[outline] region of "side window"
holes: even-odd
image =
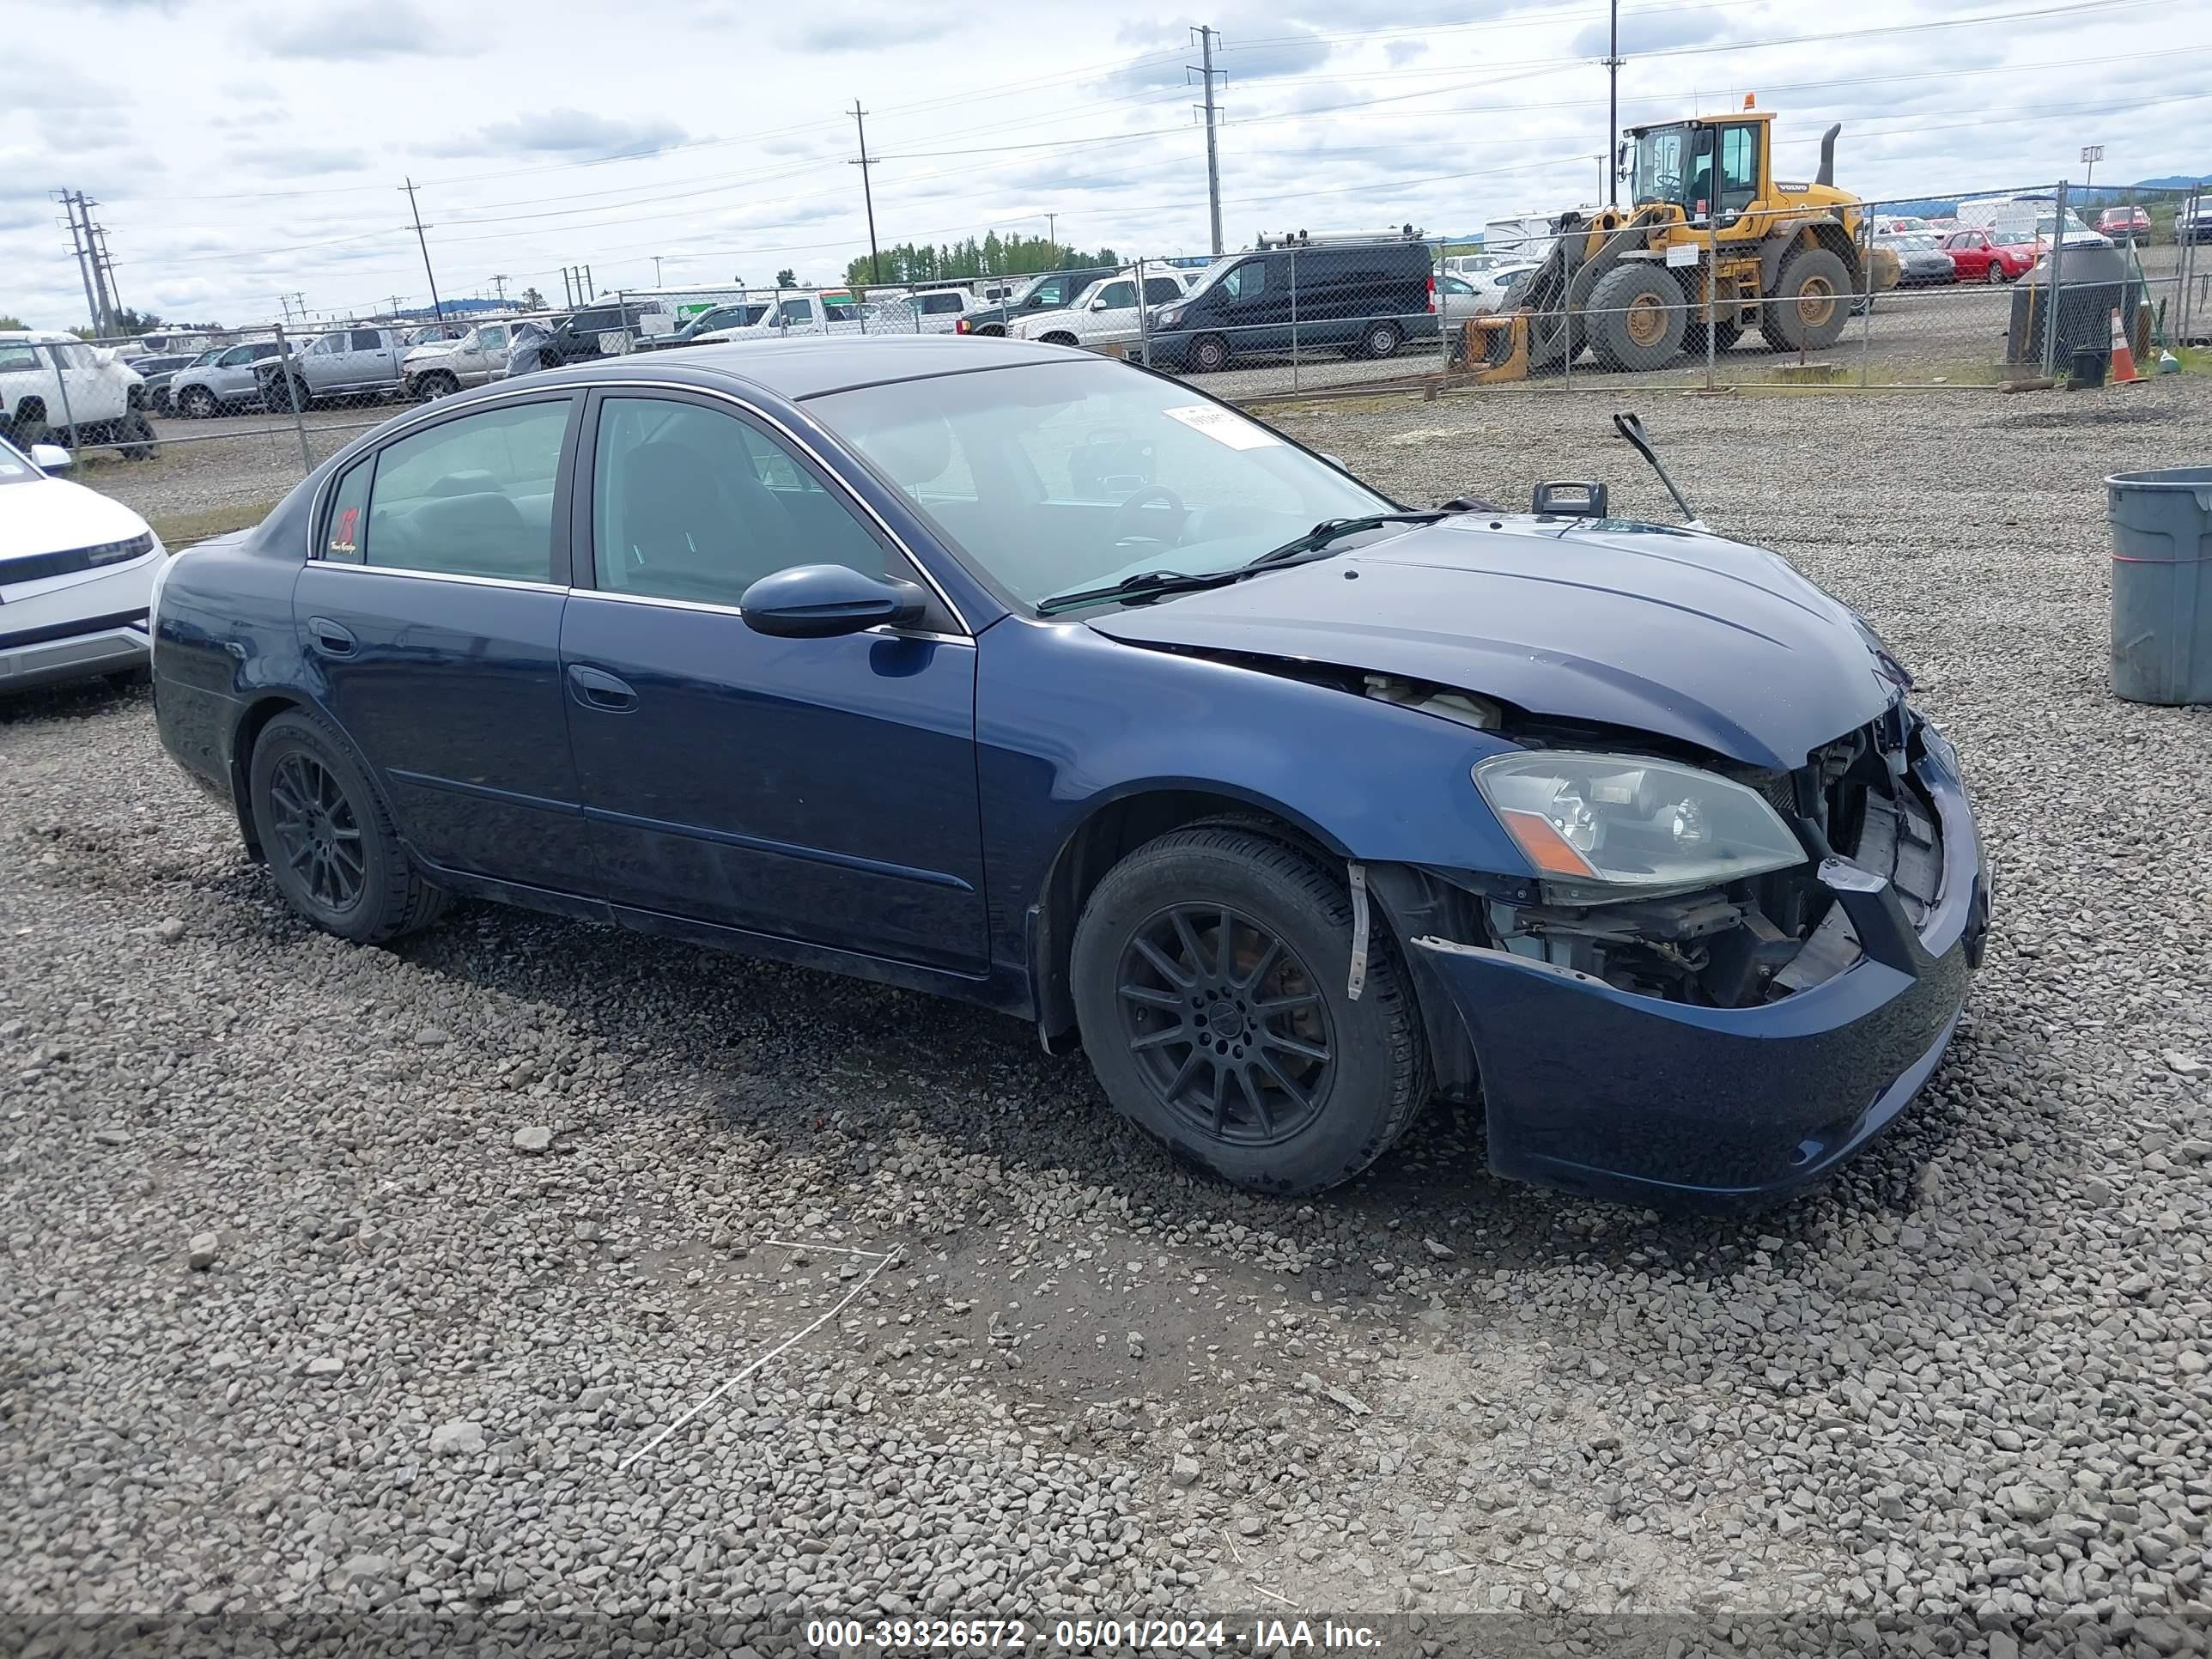
[[[502,325],[490,325],[478,331],[478,349],[482,350],[504,350],[507,345],[507,337],[506,328]]]
[[[368,542],[378,567],[539,582],[551,580],[552,509],[560,453],[572,400],[565,398],[496,409],[440,423],[388,445],[380,453],[367,516]]]
[[[217,361],[218,366],[234,367],[246,365],[256,360],[255,351],[252,347],[240,346],[223,354]]]
[[[35,372],[44,368],[38,352],[33,345],[12,343],[0,343],[0,373]]]
[[[333,492],[322,553],[325,560],[358,564],[366,562],[367,522],[366,511],[376,458],[373,454],[357,462],[346,472]]]
[[[1253,260],[1239,265],[1222,279],[1221,287],[1229,296],[1234,299],[1249,298],[1263,291],[1266,280],[1266,268],[1263,261]]]
[[[784,323],[806,323],[811,320],[811,302],[805,298],[782,300],[779,306],[779,319]]]
[[[256,362],[272,360],[278,356],[278,346],[272,341],[253,344],[246,349],[250,354],[248,361]]]
[[[1164,303],[1180,297],[1184,290],[1184,283],[1174,277],[1146,278],[1145,288],[1146,304]]]
[[[351,348],[357,351],[373,351],[381,349],[383,343],[382,335],[376,330],[357,330],[351,332]]]
[[[728,413],[674,399],[621,398],[602,403],[593,467],[594,573],[598,587],[609,592],[735,606],[752,581],[793,564],[841,563],[872,574],[910,574],[851,512],[774,436]]]
[[[963,309],[962,298],[956,293],[938,293],[921,295],[922,311],[927,314],[957,313]]]
[[[1065,303],[1066,290],[1064,280],[1055,277],[1041,284],[1031,295],[1028,303],[1033,307],[1038,309],[1057,308]]]
[[[1130,308],[1135,305],[1135,286],[1133,281],[1117,281],[1105,285],[1099,292],[1094,303],[1102,302],[1109,308]]]
[[[1737,125],[1723,128],[1720,136],[1719,203],[1722,209],[1739,210],[1747,206],[1756,195],[1758,185],[1758,129],[1751,125]]]

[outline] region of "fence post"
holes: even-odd
[[[1715,301],[1717,281],[1717,244],[1709,246],[1705,266],[1705,388],[1710,393],[1716,389],[1717,342],[1715,337],[1716,314]]]
[[[1862,336],[1861,388],[1865,389],[1870,383],[1871,343],[1871,321],[1875,303],[1875,291],[1872,285],[1872,256],[1876,247],[1871,213],[1863,213],[1862,216],[1861,232],[1863,245],[1861,258],[1863,303],[1862,310]]]
[[[74,460],[78,447],[78,438],[67,385],[68,364],[62,352],[77,348],[50,348],[56,370],[56,385],[61,398],[70,448]]]
[[[1151,367],[1149,313],[1146,301],[1146,284],[1145,259],[1140,256],[1134,260],[1135,286],[1134,294],[1139,331],[1140,360],[1146,368]]]
[[[1440,335],[1440,376],[1449,377],[1453,367],[1453,325],[1449,318],[1449,293],[1444,282],[1448,269],[1448,242],[1440,237],[1432,252],[1435,312]]]
[[[1297,307],[1298,288],[1296,270],[1297,249],[1294,240],[1288,250],[1288,262],[1290,292],[1292,392],[1300,390],[1301,374]]]
[[[2057,187],[2053,241],[2051,255],[2050,295],[2045,313],[2045,328],[2044,377],[2056,378],[2058,336],[2062,322],[2063,270],[2065,226],[2068,210],[2068,185],[2062,179]]]
[[[289,351],[282,324],[274,326],[277,352],[275,361],[277,367],[277,377],[284,390],[286,402],[292,413],[303,465],[303,475],[313,471],[313,461],[289,359]]]

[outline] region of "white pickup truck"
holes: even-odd
[[[857,334],[915,331],[915,317],[903,299],[887,302],[860,301],[846,289],[819,292],[783,293],[755,324],[708,331],[694,336],[691,343],[701,345],[799,335]]]
[[[1143,332],[1137,305],[1136,272],[1131,268],[1096,282],[1078,295],[1067,310],[1035,313],[1016,320],[1008,331],[1014,338],[1092,348],[1137,343]],[[1145,304],[1153,309],[1182,299],[1188,289],[1206,273],[1196,270],[1148,275],[1145,277]]]

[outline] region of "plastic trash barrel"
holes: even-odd
[[[2167,706],[2212,703],[2212,465],[2120,473],[2106,478],[2113,549],[2112,679],[2115,694],[2126,700]]]

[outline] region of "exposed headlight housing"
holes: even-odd
[[[1697,890],[1802,864],[1807,854],[1773,807],[1754,790],[1703,769],[1643,757],[1547,750],[1492,757],[1473,768],[1473,781],[1541,879],[1547,903],[1587,905]]]
[[[1159,325],[1170,328],[1180,327],[1187,313],[1187,307],[1182,306],[1169,306],[1156,313],[1155,321]]]

